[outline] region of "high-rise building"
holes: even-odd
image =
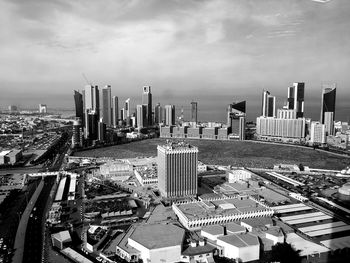
[[[325,112],[333,112],[333,118],[335,117],[336,91],[336,84],[323,84],[322,87],[322,99],[321,112],[320,121],[323,125],[325,122]]]
[[[229,104],[227,110],[227,125],[231,134],[231,138],[241,139],[245,138],[245,127],[246,107],[246,101],[241,101],[241,102]]]
[[[291,119],[285,118],[263,117],[262,116],[257,118],[256,133],[259,136],[265,137],[280,138],[289,138],[300,139],[305,138],[305,130],[306,122],[305,118]]]
[[[91,140],[97,140],[98,138],[98,114],[96,111],[92,110],[93,111],[87,111],[86,131],[85,138]]]
[[[100,107],[101,112],[100,117],[102,118],[102,122],[109,126],[113,125],[112,124],[112,118],[111,113],[112,115],[111,106],[111,99],[112,101],[111,94],[111,87],[112,86],[108,85],[103,88],[102,87],[101,96],[101,103]]]
[[[12,105],[8,106],[9,113],[10,112],[14,112],[18,111],[18,110],[17,106],[13,105]]]
[[[84,110],[85,118],[85,138],[88,139],[92,140],[96,140],[97,138],[98,133],[97,132],[98,128],[99,112],[100,107],[99,98],[99,91],[98,86],[86,85],[88,86],[85,86],[83,94],[84,94],[83,101],[83,108],[85,104],[85,106]]]
[[[147,111],[147,105],[137,105],[137,113],[136,120],[138,129],[139,128],[147,127],[148,126]]]
[[[198,104],[197,102],[193,102],[192,100],[191,105],[191,122],[193,122],[197,123],[198,121]]]
[[[165,125],[168,126],[175,125],[175,106],[173,105],[165,105]]]
[[[124,118],[126,119],[130,117],[130,98],[128,98],[125,102],[125,109],[124,107],[125,112],[125,116]]]
[[[161,103],[157,103],[157,106],[156,104],[154,113],[155,119],[155,124],[158,125],[162,122],[162,114],[163,114],[161,105],[159,104]]]
[[[152,101],[151,86],[144,86],[143,88],[142,103],[143,105],[147,105],[147,115],[148,125],[151,126],[152,124]]]
[[[77,119],[73,121],[73,129],[72,144],[72,148],[81,147],[82,145],[82,123],[80,118],[77,118]]]
[[[197,167],[198,159],[198,148],[182,142],[183,143],[168,143],[165,145],[160,145],[157,147],[158,153],[157,157],[158,167],[158,187],[162,196],[169,199],[173,199],[185,197],[192,197],[197,195],[198,183]]]
[[[287,105],[288,109],[294,110],[296,113],[296,117],[299,118],[303,118],[304,116],[304,94],[305,84],[301,82],[296,82],[298,83],[293,83],[293,86],[288,88],[288,100]]]
[[[119,112],[118,97],[117,96],[113,96],[112,99],[112,124],[115,128],[118,124],[119,114]]]
[[[75,106],[76,118],[79,118],[81,121],[82,122],[81,125],[84,126],[84,119],[85,121],[84,114],[83,99],[83,95],[78,91],[74,90],[74,96]]]
[[[104,142],[106,138],[106,125],[102,120],[102,118],[98,123],[98,139],[100,142]]]
[[[311,125],[310,138],[310,142],[312,143],[321,144],[325,144],[326,142],[326,129],[325,125],[319,122],[312,122]]]
[[[45,104],[39,104],[39,113],[47,113],[47,105]]]
[[[328,112],[324,112],[324,123],[327,136],[328,135],[334,135],[334,112],[330,112],[326,111]]]
[[[262,116],[265,117],[275,117],[276,115],[276,100],[275,96],[271,96],[269,91],[265,91],[264,89],[262,99]]]

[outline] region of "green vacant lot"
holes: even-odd
[[[342,169],[350,165],[350,159],[345,157],[341,157],[307,148],[296,147],[285,145],[268,144],[249,141],[222,141],[200,140],[185,140],[199,148],[199,160],[207,164],[212,164],[229,165],[251,167],[267,168],[271,167],[275,164],[285,163],[294,164],[302,164],[313,168],[336,169]],[[99,157],[103,157],[127,158],[157,156],[157,145],[165,143],[166,139],[150,139],[122,145],[118,145],[114,146],[78,152],[74,156]]]

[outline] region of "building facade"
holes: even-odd
[[[198,148],[184,143],[169,143],[165,145],[160,145],[157,147],[158,153],[158,187],[163,197],[173,199],[184,197],[192,197],[197,195],[198,183],[197,167],[198,163]]]
[[[293,110],[296,112],[296,118],[303,118],[304,116],[304,97],[305,83],[299,82],[293,83],[293,86],[289,87],[288,90],[288,101],[287,105],[288,109]]]
[[[147,125],[150,126],[152,125],[152,101],[151,86],[144,86],[143,88],[142,103],[143,105],[147,105],[147,114],[146,112],[147,120]]]
[[[112,100],[111,93],[111,87],[112,86],[108,85],[103,88],[102,87],[101,106],[101,113],[100,115],[103,121],[106,125],[111,126],[112,124],[112,117],[111,104]]]
[[[321,111],[320,122],[323,124],[325,124],[325,112],[333,112],[333,119],[335,114],[336,98],[336,84],[323,84],[322,87],[322,100]]]
[[[165,105],[165,125],[168,126],[175,125],[175,106],[173,105]]]

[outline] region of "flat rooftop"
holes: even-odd
[[[155,249],[181,245],[185,234],[185,230],[181,228],[171,224],[156,224],[152,225],[141,225],[136,228],[130,236],[129,239],[131,239],[145,247],[149,249]]]
[[[231,199],[227,199],[211,201],[202,201],[198,202],[181,204],[177,204],[177,206],[184,215],[186,215],[188,219],[195,219],[213,216],[239,214],[264,210],[267,209],[258,203],[250,199],[241,200],[233,198]],[[211,209],[208,205],[212,204]]]
[[[245,234],[232,234],[224,236],[218,237],[218,239],[236,247],[247,247],[252,246],[259,245],[259,241],[257,237],[257,236],[247,233],[243,233]]]

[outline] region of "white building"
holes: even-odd
[[[170,263],[175,262],[179,262],[181,258],[182,247],[182,243],[185,235],[185,231],[177,226],[170,224],[166,225],[160,224],[154,225],[144,225],[138,226],[128,238],[128,245],[139,251],[139,255],[143,262],[155,262],[160,263],[165,262]]]
[[[255,260],[259,260],[260,246],[259,241],[257,237],[249,233],[243,234],[234,234],[218,237],[217,245],[221,247],[220,254],[225,257],[237,260],[239,262],[246,262]]]
[[[244,170],[230,170],[232,171],[228,172],[229,183],[234,183],[241,180],[242,181],[246,181],[250,179],[252,174],[251,172]]]
[[[311,134],[310,142],[313,143],[325,144],[326,142],[326,130],[325,125],[320,123],[321,122],[313,122],[311,123],[311,127],[310,136]]]
[[[47,105],[45,104],[39,104],[39,113],[47,113]]]

